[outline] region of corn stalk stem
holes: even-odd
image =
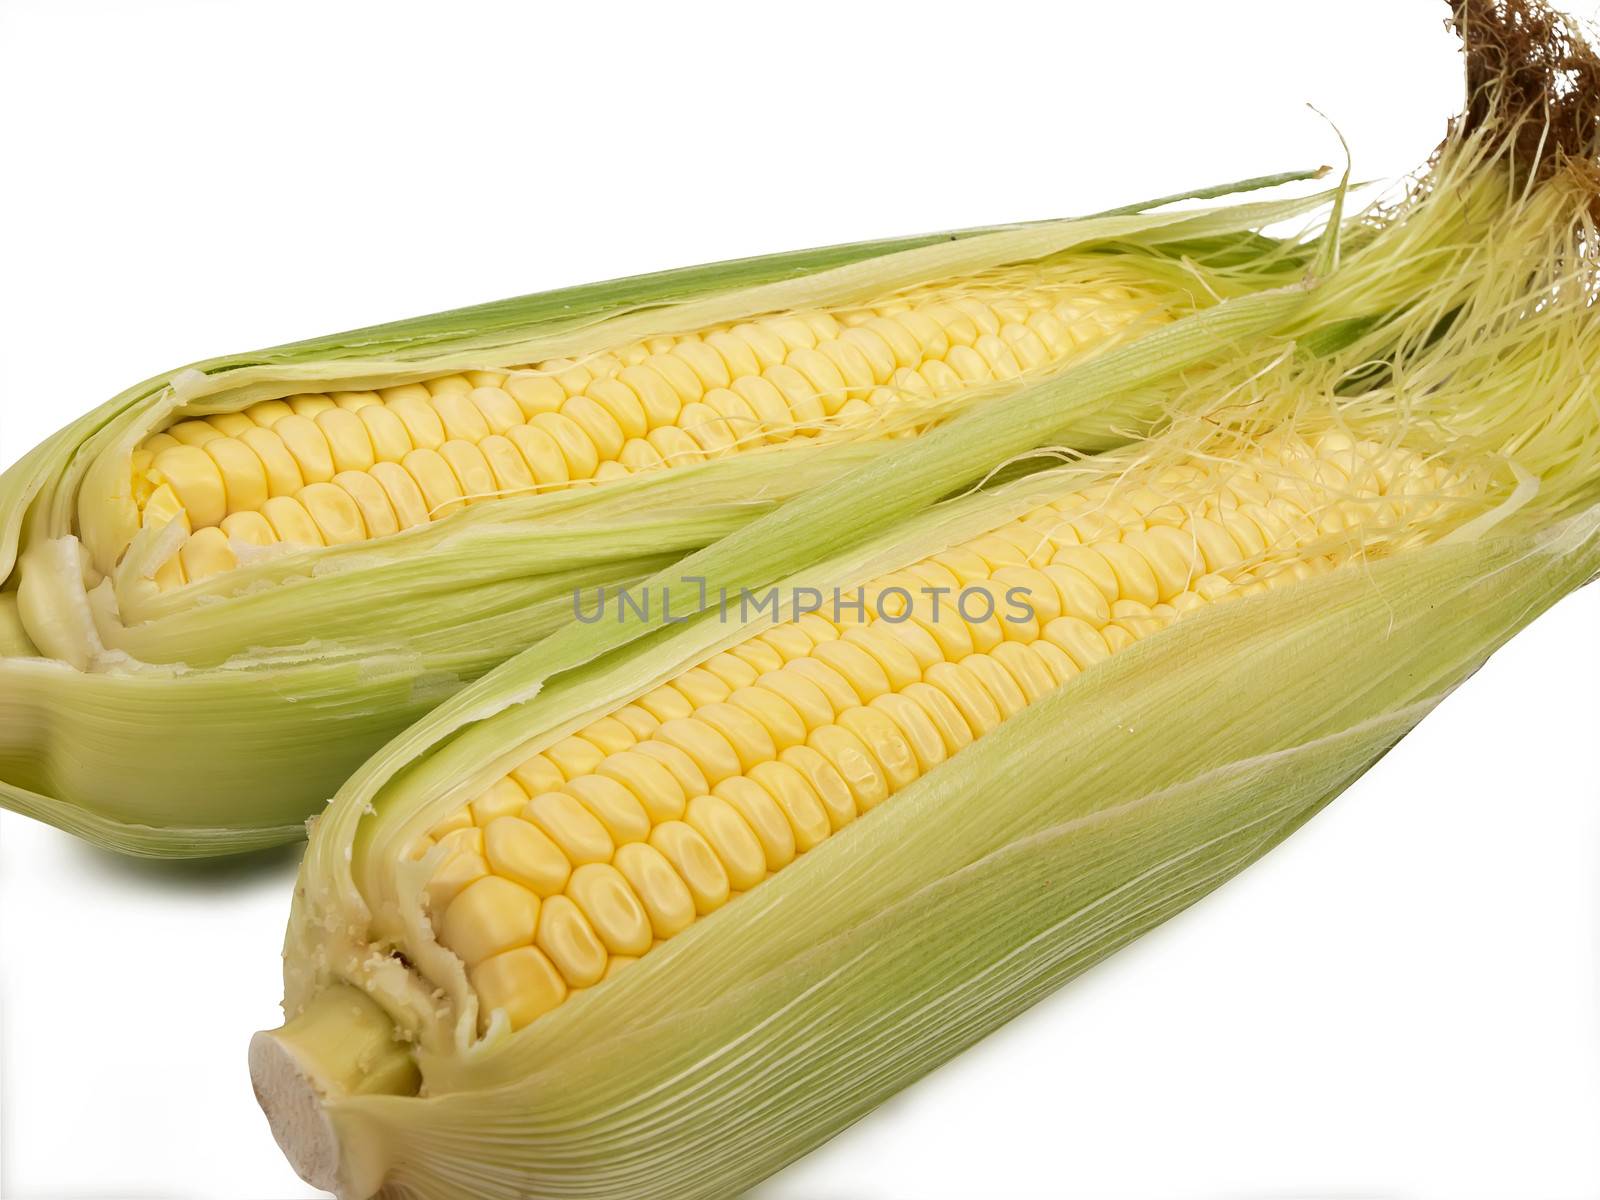
[[[351,1150],[349,1137],[342,1138],[324,1105],[352,1095],[416,1096],[422,1080],[410,1048],[396,1040],[394,1023],[380,1006],[353,987],[339,985],[325,990],[281,1028],[256,1034],[250,1045],[249,1062],[253,1086],[277,1142],[301,1176],[315,1186],[343,1194],[354,1191],[364,1195],[377,1187],[370,1171]]]

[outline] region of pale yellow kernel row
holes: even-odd
[[[374,392],[305,394],[257,404],[241,412],[182,421],[148,439],[132,456],[133,490],[145,526],[180,519],[188,538],[156,578],[166,588],[232,570],[239,545],[340,545],[381,537],[451,514],[470,502],[618,479],[875,419],[898,400],[939,401],[976,386],[1014,379],[1111,340],[1142,311],[1128,289],[1085,290],[1054,285],[1012,299],[940,298],[937,290],[886,313],[863,309],[847,325],[825,311],[770,317],[694,334],[654,338],[580,361],[552,360],[508,372],[472,371]]]
[[[1332,570],[1340,555],[1312,549],[1329,531],[1318,511],[1372,501],[1377,489],[1349,491],[1351,472],[1325,476],[1322,495],[1295,486],[1276,466],[1345,444],[1333,435],[1258,452],[1255,470],[1224,464],[1168,469],[1131,489],[1083,488],[973,539],[864,584],[862,615],[835,619],[814,611],[751,636],[539,752],[417,841],[411,852],[432,864],[424,899],[440,941],[466,963],[485,1027],[497,1011],[518,1029],[761,882],[1083,670],[1207,604],[1235,600]],[[1390,479],[1428,475],[1430,494],[1457,486],[1449,476],[1411,457],[1386,464]],[[958,595],[985,600],[975,615],[953,599]],[[875,601],[892,596],[902,603],[882,610]],[[941,610],[927,595],[951,596]],[[1140,521],[1139,507],[1163,519]]]

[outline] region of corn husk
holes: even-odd
[[[1166,631],[1093,669],[725,909],[520,1033],[466,1046],[424,1022],[418,1061],[427,1096],[346,1096],[318,1110],[336,1152],[307,1178],[344,1196],[502,1196],[731,1196],[793,1160],[1113,950],[1198,899],[1296,829],[1384,753],[1527,619],[1600,568],[1600,513],[1592,509],[1540,534],[1429,549],[1372,568],[1222,607]],[[292,973],[337,965],[342,950],[317,926],[355,917],[321,892],[343,874],[335,860],[347,838],[319,836],[302,882],[312,889],[288,944]],[[355,975],[404,1012],[379,965]],[[291,997],[317,994],[311,977],[291,978]],[[385,798],[403,806],[404,787]]]
[[[523,700],[543,670],[535,655],[511,662],[496,681],[506,705],[442,736],[450,715],[436,712],[365,766],[318,824],[302,874],[286,949],[286,1011],[312,1012],[353,986],[369,999],[362,1020],[335,1027],[403,1030],[409,1095],[331,1095],[307,1110],[305,1089],[286,1084],[267,1043],[253,1055],[258,1088],[295,1162],[312,1182],[346,1196],[660,1196],[731,1196],[790,1161],[1119,946],[1198,899],[1288,835],[1377,760],[1517,629],[1600,570],[1600,505],[1570,497],[1549,513],[1507,512],[1519,473],[1501,463],[1480,507],[1438,541],[1189,617],[1093,667],[734,902],[525,1029],[479,1036],[465,975],[427,944],[417,864],[401,865],[401,846],[525,755],[648,689],[752,628],[703,619],[555,677]],[[998,524],[1078,475],[1106,479],[1116,456],[948,504],[786,582],[823,588],[872,575]],[[299,1105],[313,1136],[299,1140],[282,1129],[283,1107]],[[410,967],[388,952],[403,944]]]
[[[842,303],[960,271],[1075,254],[1146,278],[1202,320],[1156,354],[1114,352],[1096,375],[1076,382],[1071,369],[1035,383],[1026,445],[1061,444],[1086,452],[1121,443],[1167,417],[1169,374],[1303,306],[1303,293],[1279,286],[1303,277],[1316,241],[1264,239],[1256,230],[1327,206],[1327,195],[1195,209],[1142,205],[1097,217],[986,229],[780,255],[555,292],[197,364],[141,383],[63,429],[0,477],[0,804],[116,849],[140,855],[191,856],[241,851],[302,837],[303,823],[366,756],[437,703],[571,617],[576,588],[636,582],[810,490],[879,460],[902,439],[844,439],[824,445],[778,446],[578,491],[503,498],[379,541],[273,555],[180,591],[151,594],[121,585],[168,548],[148,530],[137,538],[117,579],[94,580],[74,520],[80,493],[115,494],[127,450],[175,416],[217,413],[309,389],[368,389],[446,373],[584,353],[621,341],[805,304]],[[1236,184],[1249,189],[1309,176],[1305,172]],[[975,446],[974,463],[997,457]]]
[[[1362,554],[1330,573],[1196,612],[1095,664],[734,901],[520,1030],[479,1020],[462,964],[434,940],[420,894],[424,871],[401,848],[527,755],[638,696],[754,628],[708,608],[678,627],[639,621],[565,627],[442,705],[360,767],[313,830],[285,947],[286,1026],[252,1043],[252,1074],[279,1141],[306,1178],[345,1197],[708,1197],[734,1195],[792,1161],[1095,962],[1216,887],[1299,827],[1374,763],[1520,627],[1600,571],[1600,330],[1595,321],[1594,177],[1583,161],[1530,172],[1512,137],[1477,140],[1469,125],[1458,157],[1430,178],[1424,198],[1454,195],[1437,222],[1402,223],[1329,249],[1327,285],[1269,321],[1325,335],[1330,291],[1384,289],[1384,257],[1394,246],[1460,267],[1340,329],[1316,354],[1266,335],[1188,380],[1167,431],[1067,466],[1052,466],[927,507],[934,498],[977,481],[962,447],[981,446],[996,465],[1023,450],[1033,395],[986,407],[781,507],[649,581],[677,612],[693,611],[691,573],[728,587],[845,588],[994,527],[1070,485],[1113,483],[1142,464],[1231,456],[1276,431],[1330,432],[1411,449],[1460,473],[1465,496],[1394,529],[1353,530]],[[1140,356],[1163,355],[1227,305],[1141,342]],[[1109,354],[1072,372],[1076,384],[1099,389],[1119,366]],[[1281,301],[1253,296],[1231,310]]]

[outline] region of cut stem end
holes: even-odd
[[[396,1040],[394,1024],[380,1006],[356,989],[339,984],[322,992],[297,1016],[276,1030],[259,1032],[250,1041],[249,1064],[254,1090],[277,1142],[299,1175],[310,1185],[350,1198],[370,1196],[381,1184],[382,1168],[346,1146],[328,1110],[328,1104],[352,1095],[416,1095],[420,1088],[420,1074],[409,1048]]]

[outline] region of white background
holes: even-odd
[[[777,249],[1097,209],[1200,184],[1337,160],[1336,137],[1306,102],[1326,112],[1353,144],[1358,176],[1393,177],[1426,158],[1457,98],[1456,62],[1438,2],[1047,4],[585,5],[0,1],[0,230],[0,466],[72,416],[139,378],[200,357],[567,283]],[[1600,590],[1590,588],[1521,636],[1327,813],[1235,883],[1082,980],[766,1186],[767,1200],[975,1197],[1592,1197],[1600,1194],[1600,809],[1596,779]],[[0,815],[0,1192],[6,1199],[174,1197],[233,1200],[310,1196],[281,1160],[249,1093],[243,1050],[251,1030],[276,1024],[278,952],[296,853],[239,866],[163,868],[120,861],[11,815]]]

